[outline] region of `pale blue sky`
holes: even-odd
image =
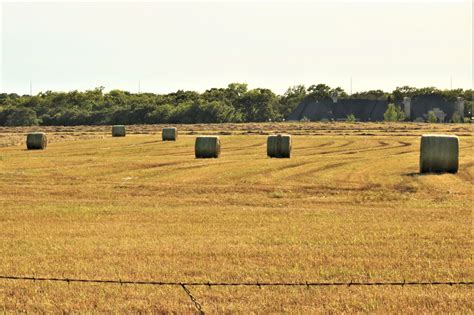
[[[49,90],[83,90],[105,85],[106,90],[117,88],[137,92],[139,79],[142,91],[164,93],[184,89],[200,91],[213,87],[223,87],[232,82],[247,82],[251,88],[266,87],[282,94],[288,86],[299,84],[309,85],[322,82],[350,90],[350,77],[353,77],[353,91],[376,89],[392,90],[399,85],[449,87],[452,76],[453,87],[471,88],[473,68],[472,45],[472,5],[470,1],[445,2],[383,2],[367,1],[323,2],[319,1],[289,2],[205,2],[193,1],[188,3],[154,2],[133,3],[87,2],[77,3],[3,2],[1,7],[2,33],[1,92],[29,93],[31,79],[33,83],[33,93]]]

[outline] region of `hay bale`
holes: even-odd
[[[125,137],[126,135],[126,130],[124,125],[114,125],[112,128],[112,136],[115,137]]]
[[[444,172],[455,173],[458,171],[459,163],[459,139],[457,136],[449,135],[431,135],[422,135],[420,149],[420,173],[437,172],[437,173]]]
[[[162,140],[165,141],[176,141],[178,136],[177,128],[175,127],[170,127],[168,128],[163,128],[162,131]]]
[[[269,157],[282,158],[290,158],[291,154],[292,144],[291,135],[281,134],[276,135],[272,135],[268,136],[267,141],[267,154]]]
[[[32,132],[34,133],[29,133],[27,136],[26,143],[28,151],[29,150],[41,150],[46,149],[47,145],[47,138],[45,133],[41,132]]]
[[[220,155],[221,148],[219,136],[197,136],[195,143],[195,154],[196,158],[218,158]]]

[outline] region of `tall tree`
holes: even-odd
[[[304,85],[297,85],[295,86],[289,87],[282,97],[280,99],[279,113],[286,119],[302,101],[306,97],[307,93],[306,89]]]
[[[277,111],[278,107],[278,98],[271,90],[267,89],[262,89],[259,88],[248,91],[241,98],[240,96],[237,107],[242,114],[245,121],[252,121],[259,122],[277,119],[281,117]]]

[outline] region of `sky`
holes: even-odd
[[[472,20],[473,10],[471,1],[298,1],[263,1],[259,2],[233,1],[205,2],[201,1],[173,2],[154,1],[140,2],[87,1],[83,2],[19,2],[0,0],[1,33],[0,92],[29,94],[31,85],[33,94],[49,90],[57,91],[86,90],[104,85],[105,90],[120,89],[136,92],[170,93],[179,89],[201,91],[214,87],[224,87],[233,82],[245,82],[252,88],[269,88],[281,95],[290,85],[323,83],[354,92],[375,89],[391,91],[398,86],[408,85],[418,87],[433,86],[443,88],[473,88]]]

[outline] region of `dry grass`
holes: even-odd
[[[374,124],[287,124],[199,125],[179,126],[180,138],[178,142],[162,142],[159,132],[163,126],[130,126],[127,138],[111,138],[110,127],[49,127],[49,148],[44,151],[28,151],[22,146],[0,147],[0,274],[176,281],[372,281],[413,280],[472,281],[472,194],[474,169],[471,125]],[[190,288],[207,312],[313,312],[326,311],[349,312],[363,311],[388,312],[469,312],[473,310],[472,287],[443,287],[309,288]],[[161,287],[16,282],[0,280],[0,305],[7,311],[121,311],[190,312],[194,309],[182,289]],[[444,132],[460,135],[460,173],[439,175],[418,175],[419,133]],[[202,160],[194,158],[194,135],[204,131],[208,134],[221,134],[222,154],[220,159]],[[266,157],[266,133],[286,132],[294,134],[292,159],[270,159]],[[19,144],[29,128],[2,128],[0,137],[7,144]],[[60,142],[65,139],[80,139],[72,142]]]
[[[415,136],[428,132],[436,132],[455,133],[461,136],[470,136],[473,130],[471,125],[463,124],[435,124],[429,125],[422,123],[358,123],[306,123],[290,122],[288,123],[276,123],[214,124],[172,125],[178,128],[179,134],[192,135],[196,134],[239,135],[268,135],[274,133],[290,133],[294,135],[353,135],[372,136],[376,135],[383,136]],[[26,133],[40,130],[46,132],[50,143],[76,140],[101,139],[110,136],[112,126],[79,126],[75,127],[65,126],[11,127],[0,127],[0,147],[15,145],[24,145]],[[167,127],[171,125],[134,125],[126,126],[128,134],[160,134],[163,127]]]

